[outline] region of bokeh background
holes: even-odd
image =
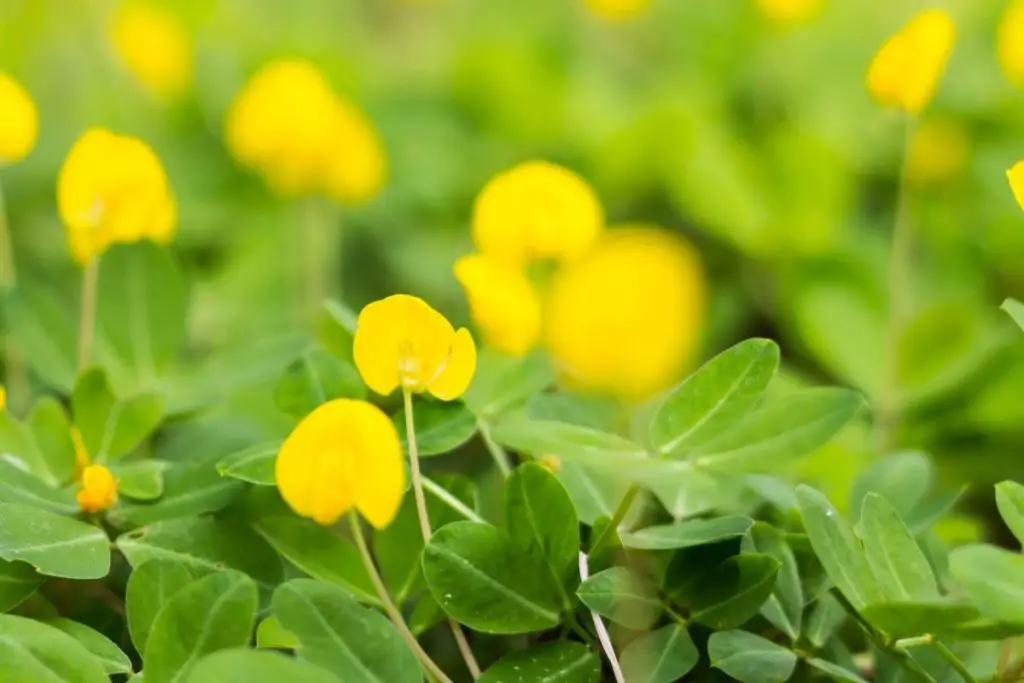
[[[611,222],[654,222],[695,244],[705,265],[709,298],[699,361],[747,336],[768,336],[782,343],[787,383],[845,383],[875,397],[883,386],[888,254],[905,148],[906,119],[873,103],[864,86],[864,71],[877,48],[919,8],[945,6],[957,20],[960,38],[938,94],[910,140],[905,187],[914,228],[913,319],[901,342],[900,377],[910,408],[897,442],[935,456],[946,488],[1024,475],[1024,340],[998,306],[1006,296],[1024,296],[1024,218],[1006,186],[1005,170],[1024,155],[1024,96],[999,66],[995,38],[1006,0],[888,0],[656,0],[628,21],[599,16],[579,0],[151,0],[177,20],[187,36],[187,87],[171,96],[155,92],[135,76],[116,47],[111,28],[122,3],[97,0],[0,0],[0,67],[22,82],[39,104],[42,135],[27,161],[0,171],[21,282],[72,298],[81,273],[70,258],[56,209],[54,180],[74,139],[93,124],[140,136],[154,147],[164,162],[179,204],[180,226],[174,243],[191,285],[187,362],[193,370],[221,358],[252,380],[209,416],[181,427],[166,449],[213,448],[279,421],[259,383],[274,381],[306,331],[295,319],[294,238],[311,207],[277,197],[229,156],[223,141],[226,108],[255,69],[275,57],[302,57],[320,66],[335,89],[365,110],[383,137],[389,164],[388,185],[374,201],[356,208],[314,207],[332,234],[324,251],[340,255],[328,291],[354,309],[394,291],[415,292],[460,324],[469,322],[465,299],[451,271],[454,259],[472,250],[469,227],[474,197],[492,175],[522,160],[541,158],[567,165],[594,184]],[[855,473],[875,454],[869,413],[824,451],[803,464],[803,472],[841,501]],[[966,523],[948,532],[975,535],[977,526]]]

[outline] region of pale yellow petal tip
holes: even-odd
[[[155,97],[168,100],[175,98],[191,87],[193,72],[192,42],[183,24],[175,14],[147,2],[132,0],[120,5],[112,21],[110,36],[116,54],[127,69],[140,84]]]
[[[81,489],[77,492],[76,497],[80,509],[89,513],[96,513],[109,509],[115,505],[117,501],[118,482],[108,468],[102,465],[88,465],[81,473]]]
[[[944,72],[956,39],[956,25],[950,14],[941,8],[922,11],[885,43],[872,60],[867,76],[867,86],[870,92],[881,105],[901,109],[913,114],[920,113],[931,101]]]
[[[1019,205],[1024,209],[1024,161],[1020,161],[1007,171],[1007,175],[1012,192]]]
[[[454,400],[463,394],[470,385],[476,370],[477,356],[476,345],[468,329],[460,328],[452,337],[449,355],[441,371],[429,386],[430,393],[441,400],[448,401]]]
[[[475,254],[460,258],[454,265],[453,272],[465,292],[473,320],[487,345],[503,353],[520,358],[534,348],[540,338],[542,323],[542,306],[539,295],[524,271],[518,267],[488,256]]]

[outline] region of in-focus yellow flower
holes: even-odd
[[[545,326],[545,341],[563,381],[578,390],[617,397],[629,401],[643,400],[674,384],[697,350],[703,328],[705,309],[705,279],[697,252],[683,240],[654,227],[631,226],[610,230],[587,257],[566,267],[554,277],[549,295]]]
[[[476,348],[472,337],[466,328],[455,330],[447,319],[419,298],[399,294],[368,304],[358,316],[353,349],[355,363],[366,385],[379,394],[388,395],[400,386],[405,390],[416,393],[427,392],[442,400],[453,400],[464,392],[472,379],[476,366]]]
[[[465,290],[472,317],[488,345],[502,352],[520,357],[532,349],[540,338],[542,317],[540,298],[523,270],[502,260],[478,254],[462,257],[455,263],[454,274]]]
[[[918,14],[894,36],[887,41],[875,56],[868,70],[867,83],[869,91],[882,105],[898,108],[914,114],[921,112],[931,100],[951,54],[956,36],[956,27],[950,15],[945,10],[931,9]]]
[[[929,120],[922,123],[914,134],[908,151],[907,168],[908,177],[913,182],[919,184],[937,183],[945,181],[953,177],[963,169],[969,154],[969,143],[966,132],[962,126],[951,120]]]
[[[370,123],[360,111],[336,96],[323,76],[312,64],[299,60],[285,60],[268,64],[254,76],[238,96],[229,111],[226,123],[226,138],[229,149],[239,161],[262,175],[274,191],[285,196],[325,194],[342,203],[358,203],[370,199],[380,191],[386,176],[386,159],[381,141]]]
[[[1024,160],[1014,165],[1007,173],[1010,185],[1015,198],[1023,210],[1024,208]]]
[[[337,399],[321,405],[301,421],[284,442],[277,457],[275,468],[277,485],[283,498],[296,513],[324,525],[334,524],[349,509],[356,508],[376,529],[384,528],[393,520],[401,503],[405,489],[405,471],[401,443],[394,424],[384,412],[366,401]]]
[[[652,0],[582,0],[589,10],[600,17],[613,20],[623,20],[632,18],[641,14],[650,6]]]
[[[762,15],[770,21],[778,24],[793,25],[807,22],[815,18],[823,8],[824,0],[756,0],[758,8]]]
[[[114,243],[128,243],[148,239],[165,244],[174,234],[175,205],[164,170],[157,156],[149,146],[137,138],[117,135],[102,129],[91,129],[82,135],[72,147],[62,166],[58,180],[58,209],[67,232],[72,255],[84,266]]]
[[[1000,64],[1004,72],[1010,81],[1018,85],[1024,85],[1024,0],[1012,0],[999,25],[997,40],[997,51]]]
[[[193,67],[191,41],[184,27],[174,14],[143,0],[128,0],[118,8],[111,26],[111,39],[117,55],[134,77],[152,94],[160,98],[170,99],[184,92],[191,84]]]
[[[31,152],[37,139],[39,123],[37,109],[30,95],[10,75],[0,72],[0,166],[20,161]]]
[[[521,164],[494,177],[482,190],[475,202],[472,227],[474,241],[480,253],[519,264],[534,260],[574,258],[584,254],[599,236],[604,224],[603,210],[594,192],[582,178],[568,169],[542,161],[532,161]]]
[[[114,506],[117,500],[118,483],[109,469],[102,465],[89,465],[82,470],[81,483],[81,488],[76,495],[79,506],[85,512],[94,513],[109,509]]]

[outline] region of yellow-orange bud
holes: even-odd
[[[112,508],[117,500],[117,482],[110,470],[102,465],[89,465],[82,471],[81,488],[76,495],[79,506],[84,512],[95,513]]]

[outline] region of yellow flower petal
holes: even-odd
[[[1014,165],[1007,173],[1010,185],[1015,198],[1023,210],[1024,208],[1024,160]]]
[[[102,465],[89,465],[82,470],[81,483],[82,488],[75,495],[80,508],[84,511],[94,513],[111,508],[116,504],[118,484],[110,470]]]
[[[951,54],[956,35],[956,26],[946,11],[933,9],[924,11],[915,16],[904,28],[886,42],[876,55],[869,68],[867,78],[868,89],[881,104],[902,109],[910,113],[920,113],[931,100]]]
[[[356,461],[356,481],[361,483],[354,490],[356,507],[369,523],[380,530],[392,522],[401,504],[406,488],[405,462],[400,440],[393,422],[383,411],[368,403],[360,403],[352,408],[359,413],[358,417],[361,428],[359,435],[363,449],[362,455]]]
[[[39,127],[38,113],[34,102],[29,94],[10,75],[0,72],[0,167],[20,161],[28,155],[35,146]]]
[[[620,21],[635,17],[643,13],[651,3],[651,0],[583,0],[587,8],[596,15],[604,19]]]
[[[1020,85],[1024,85],[1024,0],[1013,0],[1010,4],[999,25],[997,40],[997,52],[1002,69],[1011,82]]]
[[[117,55],[136,79],[156,97],[171,98],[183,92],[190,86],[192,78],[192,50],[190,38],[176,15],[144,1],[129,0],[118,9],[111,28],[111,38]]]
[[[358,205],[373,198],[383,187],[387,174],[387,162],[382,142],[370,122],[363,113],[346,103],[339,101],[336,110],[336,119],[332,137],[327,146],[330,152],[325,173],[325,192],[332,198],[344,205]]]
[[[792,25],[804,23],[816,17],[822,11],[823,0],[757,0],[758,9],[765,18],[777,24]]]
[[[465,290],[473,319],[488,345],[510,355],[521,356],[533,348],[540,336],[542,315],[540,299],[533,286],[522,270],[499,259],[481,255],[471,255],[459,259],[454,266],[454,274]]]
[[[451,342],[450,353],[443,368],[429,386],[430,393],[442,400],[449,401],[461,396],[469,386],[475,373],[477,356],[475,343],[467,328],[460,328],[454,335]]]

